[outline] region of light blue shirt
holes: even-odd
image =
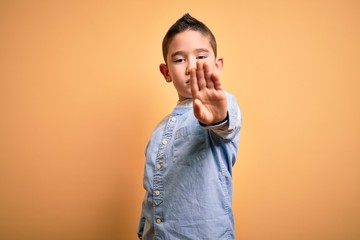
[[[142,206],[142,210],[138,232],[139,238],[144,240],[155,239],[173,240],[177,239],[182,240],[212,239],[217,240],[228,239],[234,239],[234,219],[232,209],[232,168],[236,160],[240,137],[241,113],[234,97],[226,92],[228,103],[228,120],[218,125],[202,126],[194,116],[191,99],[185,101],[178,104],[170,115],[163,119],[154,130],[146,149],[146,160],[144,172],[144,187],[146,191]]]

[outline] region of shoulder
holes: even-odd
[[[228,109],[231,113],[231,111],[241,112],[236,98],[233,94],[226,91],[225,91],[228,103]]]
[[[237,103],[237,100],[235,96],[231,93],[227,91],[225,91],[226,96],[228,101],[230,100],[231,101]]]
[[[228,108],[229,120],[229,124],[231,129],[236,129],[236,128],[240,129],[242,124],[242,113],[238,104],[237,100],[234,95],[228,92],[226,92],[226,94],[228,102]]]

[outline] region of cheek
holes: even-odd
[[[208,64],[210,68],[214,68],[215,66],[215,59],[211,57],[209,57],[203,60],[203,61],[207,63]]]
[[[173,67],[171,70],[171,72],[170,72],[173,77],[181,76],[181,74],[185,72],[185,71],[182,66],[178,65],[180,66]]]

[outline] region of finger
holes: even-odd
[[[213,83],[215,89],[218,90],[222,90],[222,85],[220,80],[220,76],[218,72],[213,72],[211,75],[211,80]]]
[[[196,75],[198,84],[198,87],[200,91],[205,88],[206,88],[206,82],[204,73],[203,64],[201,61],[197,61]]]
[[[194,68],[192,69],[190,69],[190,84],[192,95],[195,95],[199,90],[198,83],[196,75],[196,69]]]
[[[214,84],[211,78],[211,71],[209,65],[206,63],[203,64],[205,78],[206,82],[206,87],[209,88],[214,88]]]

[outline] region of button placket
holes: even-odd
[[[166,162],[166,156],[165,151],[172,137],[174,128],[176,124],[176,119],[174,116],[170,116],[166,124],[160,144],[155,164],[155,172],[153,182],[153,186],[154,192],[153,190],[154,210],[154,215],[156,223],[160,224],[163,220],[163,211],[161,207],[163,200],[163,196],[164,186],[163,179],[165,171],[165,167],[164,162]]]

